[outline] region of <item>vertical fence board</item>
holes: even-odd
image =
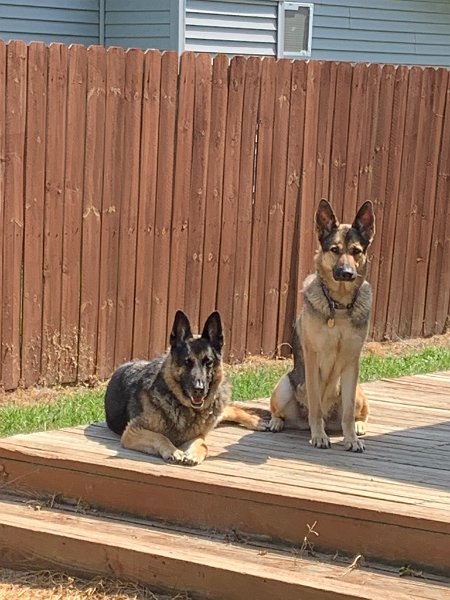
[[[378,278],[381,270],[382,278],[388,276],[384,271],[384,258],[381,253],[381,243],[385,217],[386,203],[386,185],[389,155],[389,143],[392,119],[394,91],[395,69],[392,65],[385,65],[382,69],[380,75],[378,105],[378,115],[373,147],[373,175],[370,190],[365,196],[373,201],[374,205],[376,221],[376,233],[370,252],[370,270],[369,277],[374,289],[374,301],[371,325],[371,332],[377,340],[382,338],[384,331],[384,322],[380,332],[375,333],[373,316],[376,310],[378,291]],[[379,284],[383,287],[383,280]],[[365,197],[361,196],[360,201]]]
[[[287,169],[287,156],[289,132],[289,120],[292,65],[290,61],[283,59],[278,62],[277,67],[275,117],[274,115],[273,156],[274,166],[271,179],[267,245],[265,289],[263,326],[262,335],[262,350],[264,354],[270,355],[276,352],[277,340],[277,330],[278,304],[280,300],[280,268],[283,228],[283,221],[285,198],[285,185]]]
[[[270,184],[272,167],[274,107],[275,103],[275,87],[276,61],[271,58],[264,58],[262,66],[260,99],[258,113],[258,125],[254,201],[253,205],[252,226],[249,297],[247,327],[247,353],[259,355],[262,350],[262,328],[264,301],[265,269],[267,248],[267,233],[270,193]]]
[[[450,157],[450,145],[448,141],[450,137],[450,78],[447,73],[446,105],[443,114],[443,119],[441,149],[438,166],[436,195],[435,214],[429,261],[428,280],[428,289],[434,291],[427,300],[425,308],[424,335],[438,334],[443,332],[448,322],[450,291]]]
[[[169,286],[171,216],[173,183],[175,125],[177,105],[178,61],[178,56],[176,52],[165,52],[162,57],[161,70],[161,89],[157,179],[156,200],[155,235],[153,262],[153,274],[151,319],[150,330],[150,354],[163,351],[167,347],[168,331],[175,315],[168,315],[167,306],[168,284]]]
[[[27,121],[26,128],[26,157],[25,172],[31,176],[25,176],[24,237],[23,309],[22,370],[22,379],[25,386],[31,386],[38,382],[41,374],[42,314],[43,287],[42,282],[45,169],[47,78],[47,48],[41,41],[30,44],[28,51]]]
[[[278,318],[277,353],[285,356],[289,354],[293,328],[295,320],[295,306],[297,273],[298,267],[298,233],[300,206],[300,186],[302,167],[306,93],[306,64],[302,61],[295,61],[292,67],[291,92],[287,169],[285,188],[285,201],[283,223],[283,234],[281,264],[279,311]]]
[[[61,291],[64,199],[64,165],[66,126],[67,76],[68,56],[67,47],[61,44],[51,44],[49,48],[48,65],[47,136],[46,145],[46,174],[44,226],[44,263],[42,359],[42,370],[45,383],[49,385],[59,381],[59,366],[61,342],[60,335],[61,313]]]
[[[229,348],[234,360],[241,360],[245,357],[248,309],[252,220],[253,196],[253,183],[255,163],[255,145],[257,128],[261,73],[261,60],[253,57],[248,59],[246,70],[244,94],[240,168],[239,183],[236,252],[237,269],[236,267],[233,289],[233,310],[231,338]]]
[[[228,97],[228,72],[229,64],[228,59],[224,54],[214,57],[212,79],[211,118],[208,158],[207,198],[206,207],[203,258],[202,291],[200,301],[200,323],[204,322],[209,314],[216,308],[217,302],[216,292],[217,288],[220,247],[222,210],[224,157],[226,124]]]
[[[236,240],[238,205],[242,115],[246,61],[242,56],[232,58],[230,65],[228,115],[227,122],[224,172],[222,226],[218,286],[218,295],[217,306],[222,316],[226,346],[225,355],[231,359],[228,345],[231,335],[234,278],[236,254]]]
[[[412,305],[416,296],[416,290],[412,287],[414,280],[414,273],[416,266],[416,248],[419,229],[419,219],[418,210],[419,200],[424,191],[425,181],[425,165],[426,147],[428,143],[429,133],[426,118],[428,111],[429,98],[422,94],[423,87],[427,85],[429,72],[417,67],[412,67],[410,75],[410,106],[409,119],[407,114],[405,135],[407,146],[404,151],[405,163],[405,169],[401,171],[404,178],[403,195],[401,187],[399,218],[403,220],[406,226],[401,228],[397,237],[399,243],[404,242],[397,249],[403,248],[402,267],[400,278],[403,282],[403,288],[399,288],[399,296],[402,300],[395,314],[395,334],[401,337],[407,336],[410,329],[412,313]],[[403,229],[407,235],[406,239],[402,239]],[[417,99],[414,103],[413,98]]]
[[[171,259],[171,265],[177,265],[177,268],[171,268],[169,275],[168,310],[168,321],[173,317],[178,309],[188,310],[185,301],[193,293],[193,288],[189,284],[187,288],[188,292],[185,297],[188,238],[191,225],[191,216],[189,211],[190,201],[190,190],[193,149],[194,106],[195,86],[196,60],[195,54],[191,52],[186,52],[181,56],[178,92],[179,109],[177,114],[176,135],[175,166],[170,253]],[[189,318],[195,316],[188,313]]]
[[[127,51],[126,58],[125,92],[124,97],[124,129],[125,133],[122,160],[124,165],[119,231],[118,282],[115,357],[115,366],[132,359],[135,285],[136,277],[136,252],[138,217],[138,205],[142,99],[144,54],[141,50],[132,49]]]
[[[336,89],[332,144],[331,161],[330,188],[330,200],[336,212],[338,219],[342,221],[343,215],[343,204],[345,196],[345,188],[346,168],[349,150],[348,139],[350,109],[353,69],[349,63],[339,63],[337,69]]]
[[[64,202],[62,276],[61,305],[61,351],[59,371],[61,383],[75,382],[77,375],[78,359],[81,264],[81,249],[82,207],[84,168],[87,68],[86,48],[79,45],[73,45],[69,48],[68,67],[68,87],[67,106]]]
[[[4,227],[5,182],[6,162],[5,131],[6,133],[6,113],[5,109],[6,101],[6,67],[7,47],[4,41],[0,39],[0,241],[0,306],[3,306],[3,249]],[[1,386],[3,381],[2,376],[3,351],[2,344],[2,317],[0,314],[0,351],[2,352],[0,363],[0,380]]]
[[[415,291],[410,318],[409,336],[418,337],[423,334],[425,308],[428,303],[435,305],[435,300],[440,293],[439,286],[430,287],[427,277],[428,267],[430,259],[430,247],[432,240],[433,220],[442,218],[440,214],[436,212],[436,192],[439,157],[441,149],[442,129],[448,74],[447,69],[426,69],[429,79],[423,90],[423,94],[428,100],[425,118],[425,126],[427,130],[428,142],[425,148],[425,154],[424,185],[417,197],[417,212],[419,220],[419,230],[414,250],[416,259],[414,267],[414,281],[410,283]],[[443,142],[448,144],[448,139]]]
[[[86,128],[85,137],[84,188],[82,202],[82,245],[80,295],[80,323],[78,357],[78,379],[85,382],[94,376],[96,369],[96,361],[98,326],[101,235],[101,220],[103,183],[106,101],[106,50],[98,46],[88,48],[87,53]]]
[[[404,127],[401,137],[402,150],[400,164],[392,175],[399,183],[397,188],[396,223],[392,238],[389,241],[389,250],[392,256],[390,264],[390,286],[387,317],[386,318],[386,336],[390,339],[397,337],[400,317],[400,303],[398,299],[402,297],[403,289],[403,275],[405,268],[405,251],[407,243],[407,226],[409,221],[410,207],[410,201],[412,190],[414,163],[415,139],[418,115],[418,104],[407,101],[411,98],[420,94],[420,71],[411,69],[408,74],[408,90],[405,105]],[[398,131],[394,120],[396,116],[394,112],[393,117],[393,132]],[[393,183],[388,174],[388,186]],[[396,107],[394,97],[394,111]]]
[[[415,162],[412,176],[413,182],[411,196],[410,213],[408,217],[408,241],[406,249],[406,257],[404,273],[403,290],[398,331],[399,337],[410,337],[413,313],[413,306],[419,296],[425,298],[426,288],[426,272],[424,278],[416,280],[415,276],[419,266],[418,261],[422,260],[421,254],[424,252],[424,248],[419,248],[421,224],[422,219],[427,218],[423,214],[422,207],[426,184],[428,152],[431,135],[431,113],[433,97],[435,92],[435,70],[429,68],[422,71],[422,82],[420,94],[418,121],[416,125],[417,131]],[[428,200],[428,208],[433,216],[434,206]],[[413,294],[408,292],[414,290]],[[422,329],[422,322],[419,327]]]
[[[368,127],[366,111],[367,87],[367,66],[363,63],[357,63],[353,69],[350,101],[351,105],[347,146],[347,155],[345,169],[345,179],[342,202],[342,218],[344,222],[351,222],[356,211],[360,170],[362,146],[363,130]]]
[[[385,336],[390,337],[392,333],[392,328],[388,311],[391,292],[391,279],[394,256],[395,235],[397,226],[397,214],[399,198],[400,180],[399,174],[401,170],[406,113],[409,71],[407,67],[399,67],[394,74],[393,104],[392,109],[391,128],[389,137],[388,156],[386,163],[387,172],[386,177],[383,227],[378,227],[377,236],[380,244],[378,281],[374,281],[375,291],[373,318],[375,339],[381,340]]]
[[[202,287],[203,247],[204,249],[207,176],[208,164],[208,149],[211,113],[211,88],[212,68],[211,57],[204,53],[197,56],[195,72],[195,91],[193,145],[192,153],[194,158],[192,162],[190,191],[189,196],[189,221],[186,260],[186,291],[184,304],[192,325],[198,333],[203,324],[199,323],[200,309],[200,299]]]
[[[154,274],[153,265],[155,230],[155,217],[157,170],[157,156],[159,128],[161,65],[161,52],[148,50],[145,54],[144,67],[142,113],[142,123],[139,190],[139,206],[137,240],[136,275],[134,325],[133,356],[137,358],[148,358],[149,354],[152,295],[152,286]]]
[[[122,190],[124,171],[128,167],[123,162],[124,128],[125,61],[125,52],[119,48],[109,48],[107,52],[106,109],[108,117],[105,130],[105,143],[102,212],[101,249],[97,360],[97,372],[100,380],[110,376],[114,367],[116,334],[119,241],[119,236],[122,199]]]
[[[310,62],[307,66],[307,90],[305,110],[305,123],[303,149],[303,169],[301,185],[301,197],[299,231],[299,264],[296,289],[297,295],[295,303],[296,307],[296,314],[300,313],[303,302],[302,288],[305,277],[313,269],[313,256],[316,243],[314,228],[314,214],[318,199],[314,197],[316,186],[317,148],[319,112],[319,103],[321,72],[324,66],[317,62]]]
[[[314,202],[316,205],[321,198],[329,198],[330,188],[331,154],[334,114],[337,71],[337,63],[333,62],[326,62],[321,65],[320,82],[320,89],[318,101],[318,120],[317,143],[317,157]]]
[[[361,133],[361,143],[358,173],[357,201],[354,207],[354,212],[348,215],[352,220],[356,210],[367,200],[373,200],[376,218],[376,229],[378,231],[383,219],[383,204],[378,203],[377,199],[373,197],[372,190],[374,182],[375,169],[379,164],[376,151],[380,110],[379,104],[382,67],[377,64],[369,64],[367,68],[367,81],[364,108],[362,119],[364,124]],[[373,244],[369,250],[368,271],[368,281],[376,281],[377,271],[374,279],[372,274],[373,268],[377,269],[379,262],[379,244]],[[389,127],[389,119],[385,124]]]
[[[27,49],[25,43],[18,41],[11,41],[7,47],[5,154],[6,163],[4,187],[3,263],[2,332],[2,363],[3,385],[6,390],[13,389],[18,385],[20,378],[21,315],[23,234],[24,215],[23,210],[24,152],[25,141]]]
[[[358,190],[358,194],[357,209],[365,200],[372,199],[372,189],[376,164],[376,142],[378,131],[380,108],[379,104],[382,67],[377,64],[370,64],[367,68],[367,80],[366,97],[364,119],[365,125],[362,130]]]

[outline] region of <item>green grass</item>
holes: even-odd
[[[104,420],[103,407],[103,391],[97,390],[88,390],[75,394],[62,394],[55,402],[26,406],[14,405],[0,407],[0,437],[17,433],[40,431],[91,423],[95,421]]]
[[[245,368],[231,368],[228,373],[228,379],[232,385],[233,399],[241,401],[258,398],[269,397],[279,379],[290,369],[292,363],[287,361],[274,361],[270,364],[252,364]]]
[[[387,377],[393,378],[410,375],[428,373],[435,371],[450,370],[450,348],[446,348],[428,347],[416,352],[412,352],[399,356],[387,356],[383,357],[374,355],[368,355],[364,356],[361,362],[360,375],[361,382],[371,381]]]
[[[0,408],[0,437],[19,433],[40,431],[89,423],[104,420],[102,390],[84,390],[77,394],[69,394],[62,392],[60,397],[54,402],[27,406],[7,405]],[[418,351],[410,352],[401,356],[387,356],[367,355],[362,358],[360,377],[361,381],[370,381],[382,378],[431,372],[441,370],[450,370],[450,348],[429,347]],[[253,364],[229,369],[229,379],[233,387],[233,399],[240,400],[268,397],[279,378],[290,369],[290,362],[273,361],[273,363]]]

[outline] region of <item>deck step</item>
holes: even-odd
[[[0,502],[0,553],[3,565],[11,568],[56,569],[72,573],[108,576],[138,582],[156,589],[185,592],[211,599],[241,600],[246,597],[261,600],[355,600],[379,600],[389,589],[389,597],[398,600],[444,600],[450,598],[449,581],[439,577],[422,575],[420,579],[402,578],[393,570],[362,567],[351,569],[348,564],[338,564],[316,559],[300,557],[290,549],[280,550],[271,546],[232,542],[216,535],[200,535],[192,531],[171,529],[143,520],[126,521],[110,516],[93,516],[39,507],[36,503],[25,503],[3,498]]]
[[[250,432],[237,428],[227,427],[213,432],[210,437],[211,456],[200,467],[190,468],[167,465],[162,460],[122,449],[117,438],[101,424],[86,427],[10,437],[0,440],[0,478],[9,490],[50,499],[55,497],[112,512],[175,523],[195,528],[213,528],[220,531],[234,529],[272,541],[300,546],[309,526],[315,523],[319,536],[313,540],[316,548],[329,553],[339,552],[350,556],[360,553],[368,558],[398,566],[410,564],[450,576],[450,494],[444,483],[444,476],[449,476],[448,463],[443,456],[433,469],[416,468],[415,472],[400,463],[383,463],[381,452],[375,449],[365,455],[352,456],[337,447],[329,451],[318,451],[308,447],[306,438],[300,440],[298,433],[271,434]],[[418,487],[413,478],[431,482]],[[389,457],[394,450],[383,451]],[[429,460],[420,454],[419,461]]]

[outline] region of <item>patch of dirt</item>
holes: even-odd
[[[367,355],[388,356],[401,356],[428,348],[450,348],[450,332],[426,338],[420,338],[379,342],[372,342],[370,341],[365,343],[363,353]],[[285,358],[281,356],[274,358],[269,358],[255,355],[248,357],[244,362],[226,366],[228,371],[236,371],[241,372],[248,368],[261,365],[272,365],[276,362],[283,362],[292,363],[292,357]]]
[[[186,594],[180,594],[168,596],[155,593],[141,585],[103,578],[88,579],[73,577],[60,573],[48,571],[28,572],[21,572],[0,568],[0,600],[14,600],[19,598],[23,600],[105,600],[109,599],[120,600],[190,600]]]
[[[432,347],[437,348],[450,348],[450,332],[447,333],[426,338],[418,338],[384,342],[366,342],[364,349],[365,354],[372,354],[380,356],[399,356]]]
[[[95,382],[88,385],[69,386],[57,385],[53,387],[38,387],[25,389],[20,388],[11,392],[0,392],[0,406],[11,405],[18,405],[22,406],[51,403],[62,396],[79,395],[83,390],[92,389],[103,392],[106,386],[106,382]],[[427,338],[422,338],[384,342],[366,342],[363,353],[381,356],[400,356],[429,347],[444,348],[450,348],[450,331],[448,333]],[[250,356],[244,362],[226,366],[228,372],[236,371],[241,372],[256,366],[272,365],[276,362],[283,362],[292,363],[292,359],[280,357],[276,358],[269,358],[261,356]]]

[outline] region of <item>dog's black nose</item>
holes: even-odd
[[[335,280],[342,281],[351,281],[355,279],[357,275],[356,270],[352,267],[348,265],[343,265],[334,269],[334,273],[333,273]]]
[[[194,391],[197,392],[203,392],[205,388],[205,384],[202,380],[198,379],[194,381]]]

